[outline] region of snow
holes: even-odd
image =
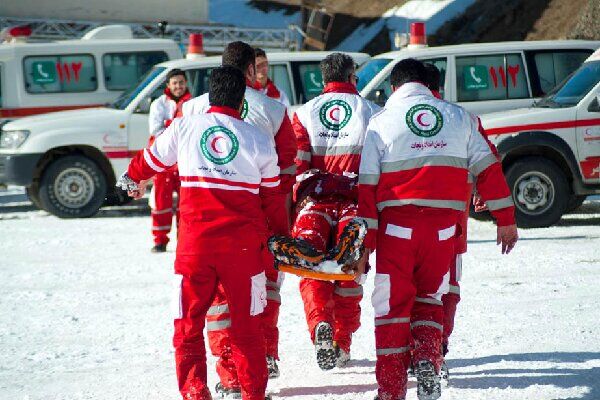
[[[151,254],[150,220],[146,212],[111,209],[89,219],[61,220],[42,212],[1,206],[0,218],[0,399],[32,400],[115,399],[178,399],[171,342],[172,326],[169,314],[173,253]],[[600,321],[597,307],[600,282],[600,200],[588,201],[579,213],[566,216],[557,227],[519,231],[522,238],[512,254],[501,257],[495,243],[495,230],[491,223],[471,221],[469,251],[464,260],[461,300],[449,355],[450,385],[443,390],[442,400],[600,399]],[[361,329],[355,334],[350,367],[325,372],[318,369],[306,329],[297,278],[288,275],[282,289],[281,330],[281,377],[268,383],[275,398],[349,400],[372,399],[375,395],[373,317],[369,296],[373,288],[373,273],[366,282]],[[215,385],[214,359],[209,356],[209,383]],[[415,381],[411,378],[408,400],[416,399]]]

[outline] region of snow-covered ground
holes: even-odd
[[[24,211],[16,206],[14,213],[9,206],[0,208],[0,399],[12,400],[101,399],[178,399],[171,342],[172,323],[169,319],[170,280],[174,253],[150,254],[149,217],[140,212],[104,211],[94,219],[60,220],[41,211]],[[600,201],[587,202],[580,213],[566,216],[558,227],[521,231],[522,240],[510,256],[500,256],[491,223],[471,221],[469,250],[463,271],[463,295],[449,357],[452,378],[441,399],[470,400],[474,399],[497,400],[600,399],[600,313],[597,308],[600,291]],[[372,275],[366,285],[361,328],[355,337],[350,367],[326,372],[318,370],[305,326],[297,279],[288,276],[282,292],[284,302],[281,312],[281,377],[269,383],[269,390],[277,398],[304,400],[326,399],[345,400],[372,399],[375,395],[373,313],[368,299],[373,287]],[[211,358],[209,380],[212,387],[217,382]],[[416,399],[415,384],[411,379],[408,399]]]

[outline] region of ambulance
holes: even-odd
[[[68,218],[93,216],[102,205],[118,205],[128,201],[128,197],[114,187],[116,179],[126,168],[133,155],[146,146],[148,139],[148,114],[151,102],[163,93],[168,72],[178,67],[186,73],[189,88],[194,97],[207,92],[211,70],[221,64],[221,57],[202,57],[188,53],[189,58],[161,63],[149,70],[134,87],[126,91],[108,106],[79,110],[64,111],[18,119],[5,124],[0,131],[0,183],[26,186],[28,196],[35,205],[59,217]],[[330,52],[277,52],[268,54],[270,78],[274,81],[278,88],[286,93],[291,103],[289,112],[321,93],[323,86],[319,63]],[[358,65],[365,62],[371,57],[362,53],[349,53]]]
[[[402,59],[413,58],[435,65],[441,71],[440,84],[440,91],[444,99],[458,104],[478,115],[530,106],[559,84],[600,46],[600,41],[568,40],[554,40],[550,41],[535,41],[479,43],[431,47],[421,44],[410,45],[398,51],[390,52],[375,56],[358,71],[360,95],[380,105],[384,104],[391,94],[390,74],[394,66]]]
[[[14,27],[3,31],[4,41],[0,45],[0,124],[5,121],[21,117],[57,111],[100,106],[114,101],[125,90],[136,84],[141,76],[157,63],[182,58],[181,48],[173,41],[165,39],[133,39],[131,27],[123,25],[110,25],[96,28],[90,31],[80,39],[46,42],[30,42],[26,40],[31,34],[31,29],[27,27]]]
[[[488,136],[496,145],[502,156],[502,165],[514,200],[518,225],[525,228],[546,227],[555,224],[563,214],[579,207],[588,195],[600,194],[600,49],[594,53],[573,73],[564,81],[531,107],[483,115],[481,120]]]

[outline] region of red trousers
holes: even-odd
[[[412,355],[414,361],[428,360],[432,362],[439,372],[441,360],[441,346],[444,315],[441,298],[449,290],[449,265],[454,253],[457,217],[452,211],[412,206],[385,208],[379,217],[379,230],[377,242],[375,287],[372,298],[375,311],[376,365],[376,376],[381,400],[394,400],[406,397],[407,383],[407,371],[411,358],[411,336],[414,343]]]
[[[454,323],[457,306],[460,301],[460,288],[459,283],[462,265],[462,254],[457,254],[452,260],[450,267],[449,292],[442,296],[443,307],[444,311],[443,334],[442,342],[445,350],[447,351],[449,342],[449,338],[452,333],[454,327]]]
[[[472,196],[469,190],[467,201],[467,210],[459,218],[460,233],[455,244],[456,256],[451,260],[450,269],[450,283],[449,292],[442,297],[444,312],[443,348],[446,353],[448,349],[449,339],[454,327],[454,323],[457,306],[460,301],[460,287],[459,282],[461,278],[462,262],[462,254],[466,253],[467,249],[467,233],[470,203]]]
[[[179,193],[180,182],[177,167],[176,165],[163,172],[156,174],[154,178],[153,195],[153,207],[151,212],[152,218],[152,231],[155,244],[166,244],[170,241],[168,235],[171,229],[174,211],[175,212],[177,224],[179,219],[179,213],[177,205],[174,205],[173,198],[173,192]]]
[[[218,358],[216,368],[222,384],[228,388],[240,388],[240,382],[232,352],[230,334],[231,316],[227,298],[223,286],[219,284],[212,304],[207,313],[207,332],[211,353]],[[263,263],[266,267],[266,294],[267,304],[264,311],[260,316],[261,329],[267,356],[271,356],[278,359],[278,348],[279,332],[277,326],[281,301],[280,290],[284,275],[273,268],[273,258],[266,249],[263,253]]]
[[[175,328],[173,343],[175,348],[176,370],[180,392],[185,400],[211,400],[210,392],[207,386],[206,353],[203,332],[206,316],[210,309],[219,283],[221,284],[228,303],[231,360],[235,366],[244,400],[264,400],[267,381],[266,355],[261,328],[260,314],[266,305],[266,281],[262,259],[262,245],[258,239],[251,241],[247,238],[237,240],[237,245],[224,248],[215,246],[215,251],[207,251],[199,256],[177,255],[176,266],[178,280],[178,315],[174,322]]]
[[[314,343],[314,332],[316,325],[320,322],[327,322],[334,328],[334,340],[343,351],[350,352],[352,334],[360,327],[360,303],[363,293],[362,286],[353,281],[340,281],[332,282],[309,279],[302,279],[300,283],[300,291],[303,300],[308,329]],[[351,200],[328,199],[309,202],[297,215],[292,231],[292,237],[305,239],[315,248],[321,251],[325,251],[335,245],[343,229],[351,219],[357,215],[357,204]]]

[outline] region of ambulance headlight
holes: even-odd
[[[31,132],[27,130],[0,130],[0,148],[5,149],[15,149],[21,146],[25,141]]]

